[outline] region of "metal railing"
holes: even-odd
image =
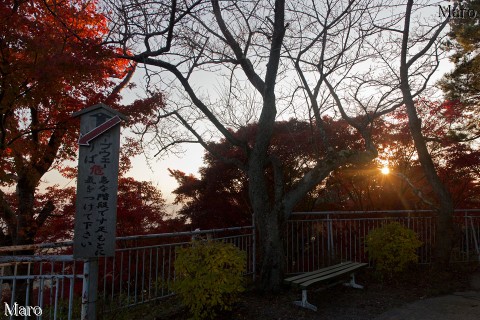
[[[233,244],[247,253],[247,266],[246,275],[254,275],[254,261],[255,251],[253,226],[232,228],[173,233],[126,237],[119,238],[115,257],[99,259],[99,295],[105,303],[105,307],[109,310],[127,307],[167,297],[173,294],[171,286],[175,279],[175,273],[174,264],[177,248],[189,245],[192,237],[205,236],[217,241],[222,241]]]
[[[84,276],[82,270],[82,263],[75,262],[71,255],[63,255],[47,256],[35,255],[33,256],[0,256],[0,286],[2,289],[2,303],[4,308],[7,308],[4,303],[8,304],[10,310],[14,311],[16,305],[21,307],[30,306],[40,307],[42,319],[70,319],[74,316],[75,286],[81,286]],[[39,315],[33,311],[30,310],[30,315]],[[8,315],[5,309],[1,316]],[[79,301],[80,297],[75,300]],[[80,272],[78,267],[80,264]]]
[[[361,211],[335,212],[301,212],[293,213],[291,219],[287,222],[286,239],[286,250],[287,272],[294,273],[311,271],[341,261],[369,262],[365,248],[365,239],[370,231],[390,222],[396,221],[416,232],[423,244],[418,250],[419,262],[424,264],[432,262],[433,249],[435,242],[436,216],[432,211],[420,210],[418,211],[375,211],[365,212]],[[453,261],[465,261],[480,260],[479,242],[480,238],[480,210],[456,210],[454,219],[455,243],[452,257]]]
[[[175,280],[174,262],[177,248],[190,245],[192,237],[207,237],[213,240],[231,243],[247,253],[247,266],[246,275],[254,276],[255,254],[255,237],[252,226],[231,228],[122,237],[116,239],[115,256],[98,259],[98,300],[97,307],[100,312],[106,312],[164,298],[173,295],[171,285]],[[18,252],[24,250],[35,250],[35,256],[0,256],[0,286],[2,290],[2,304],[7,303],[9,310],[14,310],[15,304],[23,306],[39,306],[42,310],[42,315],[37,319],[77,319],[81,317],[82,298],[85,294],[86,280],[89,276],[85,261],[72,259],[72,242],[54,243],[0,248],[0,253]]]
[[[173,295],[171,285],[175,280],[174,262],[177,248],[187,246],[193,237],[201,236],[232,243],[247,253],[247,274],[255,277],[256,251],[254,226],[221,229],[122,237],[116,239],[115,257],[100,258],[98,262],[98,310],[106,312],[164,298]],[[374,212],[312,212],[294,213],[288,222],[285,237],[287,272],[292,273],[309,271],[341,261],[369,261],[365,249],[365,238],[370,231],[392,221],[397,221],[416,232],[424,245],[418,251],[420,263],[431,263],[435,240],[436,216],[430,211],[378,211]],[[34,256],[0,256],[0,286],[2,290],[2,305],[5,301],[11,310],[15,302],[34,305],[42,308],[42,319],[79,319],[88,271],[83,260],[74,260],[72,256],[72,241],[0,248],[0,254],[9,254],[13,251],[17,254],[23,250],[36,251]],[[459,261],[480,260],[480,210],[457,210],[455,216],[456,241],[454,251],[454,260]]]

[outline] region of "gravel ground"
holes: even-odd
[[[388,310],[425,297],[423,290],[414,290],[401,287],[380,285],[375,283],[370,285],[366,285],[364,290],[348,288],[340,285],[316,292],[311,290],[308,295],[309,302],[318,307],[317,312],[295,306],[292,301],[301,299],[300,290],[291,289],[277,296],[264,296],[253,294],[245,295],[231,316],[223,319],[276,319],[280,320],[301,319],[321,319],[325,320],[329,319],[342,320],[370,320]]]
[[[374,275],[372,270],[366,270],[358,275],[357,282],[366,286],[363,290],[355,289],[339,285],[318,291],[309,290],[308,301],[319,308],[317,312],[295,306],[292,302],[301,298],[301,290],[292,288],[288,289],[277,295],[263,295],[250,290],[241,295],[241,299],[234,307],[232,311],[221,314],[216,318],[220,320],[258,320],[263,319],[282,320],[317,319],[328,320],[332,319],[339,320],[370,320],[390,309],[397,308],[415,301],[458,291],[464,291],[470,288],[468,278],[472,270],[461,269],[449,274],[451,276],[441,275],[433,276],[429,269],[418,268],[394,281],[381,281]],[[188,312],[180,303],[177,298],[173,298],[168,302],[169,310],[158,309],[153,319],[178,320],[189,319]]]

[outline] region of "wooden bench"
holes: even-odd
[[[284,279],[284,283],[302,288],[302,301],[294,301],[295,304],[312,310],[317,312],[317,307],[311,304],[307,300],[307,289],[314,284],[324,282],[328,282],[350,275],[351,279],[349,283],[344,283],[344,285],[361,289],[364,287],[355,283],[355,272],[362,268],[366,267],[368,263],[348,262],[341,263],[314,271],[305,273]]]

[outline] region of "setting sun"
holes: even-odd
[[[386,175],[390,173],[390,171],[388,167],[384,167],[380,169],[382,174]]]

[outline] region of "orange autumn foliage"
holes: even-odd
[[[104,43],[104,39],[109,31],[106,17],[100,12],[98,1],[84,0],[5,0],[0,3],[0,187],[15,187],[16,207],[0,189],[0,221],[4,227],[0,230],[0,244],[17,244],[32,243],[36,233],[54,211],[54,200],[36,201],[37,189],[45,173],[53,169],[64,169],[65,160],[74,160],[76,155],[79,124],[71,118],[73,112],[97,103],[103,102],[125,113],[135,114],[134,121],[143,121],[151,115],[154,109],[164,105],[161,94],[154,97],[155,101],[137,102],[134,109],[120,105],[120,91],[127,86],[135,66],[117,56],[120,48]],[[129,143],[128,148],[136,148]]]

